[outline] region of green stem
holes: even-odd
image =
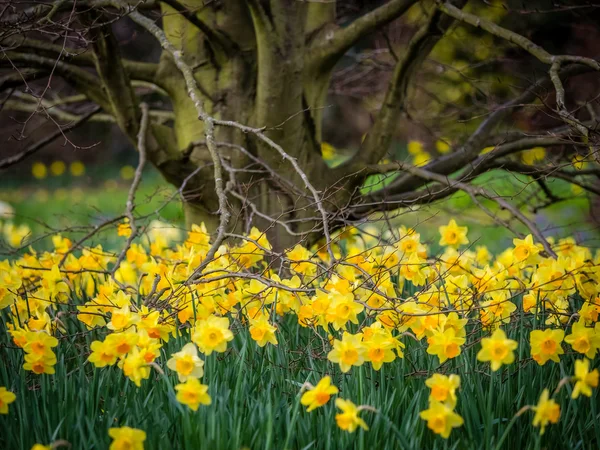
[[[500,450],[503,443],[508,435],[509,432],[519,416],[519,414],[515,414],[512,418],[511,420],[508,424],[505,430],[500,439],[494,448],[496,450]]]
[[[296,397],[296,403],[288,430],[285,442],[283,448],[283,450],[287,450],[289,448],[289,444],[291,439],[292,433],[293,432],[298,415],[300,404],[299,398],[298,397],[302,394],[298,394]]]
[[[493,390],[495,376],[493,370],[490,376],[490,383],[488,392],[487,405],[487,418],[488,422],[485,429],[485,436],[486,448],[491,448],[491,440],[493,424],[492,406]]]

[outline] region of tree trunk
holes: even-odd
[[[304,60],[305,33],[304,18],[310,22],[311,32],[319,28],[318,14],[307,15],[307,9],[301,2],[291,1],[283,11],[271,10],[267,13],[258,2],[249,2],[249,8],[239,1],[226,2],[227,14],[213,8],[201,8],[202,2],[195,0],[185,4],[191,11],[200,10],[198,17],[206,24],[221,31],[225,43],[217,45],[188,20],[163,3],[163,28],[170,41],[183,53],[186,63],[195,69],[194,74],[203,95],[204,108],[213,117],[266,128],[265,135],[281,146],[298,164],[317,191],[325,192],[331,185],[331,177],[320,151],[320,119],[330,73],[311,73]],[[258,139],[232,128],[217,127],[216,141],[228,144],[219,146],[219,153],[226,166],[236,171],[223,173],[225,184],[233,173],[238,196],[228,195],[232,218],[229,231],[237,233],[246,232],[253,226],[266,231],[273,248],[278,251],[289,248],[302,239],[313,242],[322,235],[322,226],[314,200],[297,170],[274,149]],[[218,200],[215,194],[212,160],[204,144],[204,128],[189,97],[182,75],[166,52],[161,59],[157,77],[171,98],[174,115],[174,149],[165,153],[159,144],[150,159],[168,181],[179,188],[184,182],[183,197],[187,225],[204,222],[209,230],[216,231],[219,222]],[[165,140],[156,126],[153,130],[157,141]],[[327,14],[323,14],[323,22],[331,19]],[[281,225],[277,221],[287,223],[287,229]]]

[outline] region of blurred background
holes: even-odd
[[[56,140],[20,163],[0,172],[0,220],[7,245],[1,251],[9,255],[18,234],[32,242],[36,236],[63,230],[77,232],[122,213],[138,159],[132,146],[105,116],[99,114],[86,124]],[[410,96],[410,107],[397,127],[396,139],[388,157],[421,165],[458,145],[476,127],[487,108],[514,96],[525,85],[534,81],[547,70],[513,47],[473,28],[458,25],[435,48]],[[392,23],[352,49],[335,70],[324,116],[323,157],[333,166],[359,150],[361,140],[372,124],[373,113],[380,103],[393,65],[424,16],[421,7],[413,7],[405,17]],[[600,53],[600,9],[588,2],[532,1],[481,1],[469,3],[473,12],[502,24],[542,45],[550,52],[595,57]],[[493,171],[481,177],[480,182],[499,194],[513,198],[548,236],[572,236],[585,245],[596,248],[600,215],[597,202],[575,186],[554,180],[549,188],[563,201],[548,208],[543,207],[541,188],[526,177]],[[462,192],[442,202],[392,214],[391,226],[417,226],[423,237],[433,243],[437,243],[437,228],[453,217],[468,227],[471,241],[480,241],[495,251],[508,246],[513,237],[511,232],[498,226]],[[50,118],[37,111],[37,100],[23,92],[14,91],[0,112],[0,154],[3,158],[17,153],[69,122],[68,117]],[[184,220],[181,205],[174,189],[148,164],[137,194],[138,214],[183,228]],[[127,18],[114,23],[114,31],[127,58],[157,63],[161,51],[153,38],[142,32]],[[568,101],[590,119],[595,119],[600,84],[596,74],[575,77],[566,84]],[[547,103],[524,109],[511,119],[510,128],[524,131],[551,128],[561,123],[548,112],[554,106],[550,95]],[[54,106],[66,113],[80,113],[83,104],[61,79],[53,79],[44,97],[50,111]],[[526,162],[550,160],[556,154],[572,158],[579,168],[597,164],[594,158],[578,154],[566,146],[549,150],[536,148],[514,156]],[[383,2],[352,0],[338,3],[338,22],[343,26]],[[164,111],[167,122],[170,108],[160,95],[149,95],[152,108]],[[374,189],[392,180],[382,176],[369,181],[365,189]],[[43,89],[46,80],[31,86]],[[64,103],[53,104],[60,96]]]

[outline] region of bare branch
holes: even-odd
[[[343,173],[354,173],[366,164],[374,164],[380,161],[388,150],[401,112],[405,105],[409,85],[422,63],[435,45],[442,37],[453,21],[434,10],[430,15],[426,23],[415,33],[401,59],[397,62],[383,103],[379,111],[374,125],[360,149],[352,159],[338,169]]]
[[[142,115],[137,138],[137,148],[139,155],[139,160],[129,192],[126,204],[125,216],[128,219],[131,232],[124,247],[121,251],[111,271],[111,277],[113,277],[118,269],[133,241],[139,233],[139,229],[136,223],[133,212],[135,208],[135,195],[141,181],[143,170],[147,159],[146,140],[148,132],[149,120],[149,109],[147,103],[141,103],[140,107]]]
[[[328,70],[360,39],[401,16],[411,6],[417,2],[416,0],[391,0],[372,11],[355,20],[352,24],[344,28],[339,28],[330,38],[328,35],[325,42],[320,41],[315,43],[313,47],[310,51],[314,60],[318,61],[318,65]]]
[[[64,135],[67,132],[76,128],[85,123],[102,109],[100,106],[95,106],[92,110],[81,117],[73,123],[61,129],[59,129],[29,147],[24,151],[0,161],[0,169],[4,169],[17,163],[25,159],[38,151],[59,137]]]

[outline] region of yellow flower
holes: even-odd
[[[105,342],[108,348],[112,348],[116,354],[120,357],[130,352],[137,343],[139,339],[138,334],[132,331],[113,333],[106,337]]]
[[[198,357],[196,346],[192,343],[188,343],[183,347],[181,351],[174,353],[171,358],[167,362],[167,366],[168,368],[177,372],[179,381],[184,382],[189,378],[201,378],[204,372],[203,371],[204,361]]]
[[[344,332],[341,341],[335,338],[333,345],[333,349],[328,354],[328,359],[333,362],[339,364],[341,370],[345,373],[349,371],[352,366],[361,366],[364,362],[364,357],[365,349],[360,335],[354,335]]]
[[[112,365],[116,363],[118,355],[115,351],[114,347],[107,338],[104,342],[98,341],[93,341],[90,346],[92,352],[88,358],[88,361],[95,365],[95,367],[99,368]]]
[[[192,341],[198,346],[199,350],[209,356],[214,351],[222,353],[227,349],[227,342],[233,340],[233,335],[229,328],[229,319],[212,315],[204,320],[197,321],[192,334]]]
[[[451,149],[450,145],[448,141],[444,139],[439,139],[441,140],[436,141],[435,145],[438,152],[442,154],[444,154],[448,153]]]
[[[0,387],[0,414],[8,414],[8,405],[16,400],[16,395],[8,390],[4,387]],[[337,393],[337,388],[336,391]]]
[[[572,333],[565,338],[565,341],[576,351],[583,354],[591,359],[595,356],[597,350],[600,346],[600,336],[595,332],[593,328],[589,328],[585,326],[585,321],[581,319],[572,326]]]
[[[37,179],[42,179],[46,177],[47,175],[47,169],[44,163],[40,162],[35,162],[32,166],[32,175]]]
[[[542,147],[535,147],[531,149],[526,150],[521,153],[521,159],[525,164],[529,165],[533,165],[537,162],[543,161],[546,155],[546,150]]]
[[[530,233],[525,239],[519,239],[517,238],[513,239],[513,244],[515,247],[513,251],[516,261],[521,262],[526,262],[539,253],[539,247],[533,242],[533,238]]]
[[[424,166],[430,161],[431,157],[429,153],[425,152],[421,152],[414,155],[413,160],[413,165],[417,167],[421,167]]]
[[[543,435],[545,431],[545,427],[550,423],[557,423],[560,417],[560,407],[553,399],[549,399],[549,393],[548,389],[544,389],[537,405],[532,408],[535,413],[533,424],[534,427],[541,426],[540,434]]]
[[[50,445],[46,445],[48,446],[41,444],[37,443],[33,445],[30,450],[52,450],[52,446]]]
[[[62,161],[59,160],[52,162],[50,166],[50,171],[53,176],[60,176],[64,174],[66,170],[66,164]]]
[[[149,378],[150,374],[150,369],[143,355],[136,346],[131,352],[129,352],[125,358],[120,360],[118,366],[122,369],[124,374],[139,388],[141,385],[141,380]]]
[[[133,179],[135,175],[135,169],[133,166],[129,165],[124,165],[120,170],[120,176],[123,180],[127,181]]]
[[[261,347],[263,347],[269,342],[274,345],[277,345],[278,341],[275,335],[277,328],[269,323],[267,316],[261,315],[256,319],[251,319],[249,331],[252,338]]]
[[[441,236],[439,243],[439,245],[445,246],[458,247],[461,245],[470,243],[467,237],[468,228],[466,227],[458,226],[455,220],[452,218],[446,226],[440,226],[438,230]]]
[[[366,423],[359,416],[360,409],[355,404],[349,400],[345,400],[337,397],[335,404],[342,412],[335,415],[335,417],[338,427],[348,432],[353,433],[357,428],[359,426],[366,430],[369,429]]]
[[[540,365],[544,365],[549,360],[556,362],[560,361],[559,355],[565,354],[560,344],[562,343],[565,334],[563,329],[548,329],[543,331],[539,330],[533,330],[530,334],[531,353],[534,360]]]
[[[365,357],[372,365],[377,372],[382,367],[383,363],[389,363],[395,360],[396,356],[393,350],[399,347],[399,342],[384,333],[379,333],[379,332],[363,342],[366,349]]]
[[[290,261],[290,266],[291,270],[304,275],[311,276],[315,274],[317,266],[311,260],[312,256],[313,256],[311,252],[301,245],[297,244],[294,248],[286,252],[286,256]]]
[[[29,353],[41,356],[49,356],[53,355],[52,348],[58,346],[58,340],[54,337],[43,331],[38,332],[28,332],[26,335],[27,342],[23,348],[28,353]]]
[[[188,233],[188,236],[184,244],[186,247],[193,248],[197,250],[206,252],[210,247],[210,235],[207,231],[205,224],[202,222],[200,225],[192,224],[191,229]]]
[[[77,317],[81,322],[85,324],[87,328],[91,330],[96,327],[102,327],[106,325],[106,322],[103,315],[102,311],[102,307],[98,306],[93,302],[88,302],[82,306],[77,306],[78,313]]]
[[[176,398],[179,402],[186,405],[195,412],[200,404],[209,405],[211,404],[211,396],[207,393],[208,389],[208,386],[200,383],[197,378],[188,378],[186,382],[175,386],[175,390],[177,391]]]
[[[514,351],[518,345],[516,341],[507,338],[505,332],[499,328],[488,338],[483,338],[481,342],[482,348],[477,355],[477,359],[483,362],[490,361],[492,371],[496,371],[504,364],[511,364],[515,358]]]
[[[415,155],[416,155],[423,152],[424,150],[423,143],[419,141],[414,141],[412,140],[408,142],[407,149],[410,154]]]
[[[30,354],[26,354],[24,359],[25,361],[23,368],[27,370],[31,371],[38,375],[43,374],[54,374],[55,372],[54,366],[57,361],[56,357],[54,353],[50,354],[46,354],[40,355],[32,353]]]
[[[331,300],[326,313],[326,320],[333,325],[334,329],[339,330],[340,328],[345,329],[348,321],[358,325],[357,314],[361,313],[364,309],[363,305],[354,301],[354,297],[352,293],[340,293],[334,290],[332,290],[329,296]]]
[[[6,240],[11,247],[16,248],[23,246],[29,238],[31,234],[31,230],[27,225],[23,224],[17,226],[11,223],[7,223],[4,225],[3,232]]]
[[[407,280],[411,281],[414,286],[421,286],[425,284],[431,270],[429,266],[423,264],[427,262],[422,259],[417,253],[413,253],[400,264],[400,275]]]
[[[71,247],[73,242],[69,239],[64,237],[59,234],[52,236],[52,242],[57,253],[65,254]]]
[[[420,416],[422,419],[427,421],[427,427],[437,434],[440,434],[444,439],[448,438],[453,428],[456,428],[462,426],[463,420],[461,416],[454,412],[452,407],[448,405],[435,400],[431,401],[428,409],[421,412]]]
[[[172,322],[170,323],[166,321],[161,321],[161,312],[157,310],[151,311],[144,305],[141,306],[139,314],[142,316],[137,328],[141,330],[145,330],[151,339],[161,339],[168,343],[169,339],[169,334],[172,330]]]
[[[117,232],[118,236],[122,236],[128,238],[129,238],[132,232],[131,226],[127,217],[123,222],[118,225]]]
[[[451,408],[455,407],[457,402],[456,391],[460,386],[460,376],[458,375],[452,374],[448,376],[436,373],[426,380],[425,385],[431,389],[429,400],[431,402],[435,401],[448,404]]]
[[[312,387],[303,394],[300,401],[302,405],[307,406],[307,412],[311,412],[315,409],[324,405],[330,400],[331,395],[338,393],[338,388],[331,385],[331,380],[330,376],[325,376],[319,381],[317,385]]]
[[[78,177],[84,175],[85,171],[85,167],[83,163],[80,161],[76,161],[70,164],[70,172],[72,176]]]
[[[465,343],[466,339],[461,336],[457,336],[456,330],[453,328],[449,328],[442,331],[441,329],[432,330],[432,335],[428,339],[429,345],[427,349],[427,354],[438,355],[441,364],[448,359],[456,358],[461,352],[461,346]]]
[[[13,304],[18,298],[17,294],[22,285],[22,279],[18,276],[16,271],[9,268],[0,268],[0,310]]]
[[[575,375],[574,377],[576,381],[572,394],[572,398],[575,399],[581,394],[591,398],[592,392],[592,388],[597,388],[599,384],[599,373],[598,369],[595,369],[590,372],[589,368],[590,366],[590,361],[586,359],[575,361]]]
[[[146,433],[141,430],[128,427],[123,427],[119,428],[111,428],[107,431],[109,435],[113,440],[108,450],[143,450],[144,446],[143,444],[146,439]]]
[[[232,259],[241,267],[248,268],[252,267],[262,260],[264,255],[265,250],[271,250],[271,246],[266,236],[266,233],[262,232],[253,226],[247,239],[242,245],[232,249],[230,252]]]
[[[420,241],[420,234],[413,229],[408,229],[402,225],[399,230],[399,240],[394,244],[397,249],[401,252],[408,255],[415,253],[419,254],[420,256],[424,256],[426,252],[426,248]]]
[[[139,322],[140,318],[138,314],[131,312],[129,304],[126,304],[119,309],[113,310],[111,314],[111,321],[107,324],[107,328],[114,331],[120,331],[125,329]]]

